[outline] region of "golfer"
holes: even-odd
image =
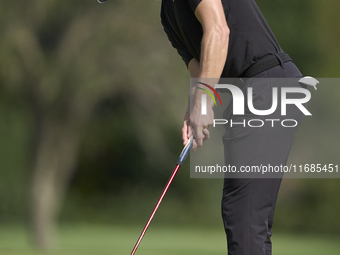
[[[171,43],[186,64],[192,78],[216,78],[240,77],[243,82],[240,86],[245,92],[248,87],[253,87],[254,99],[254,107],[268,109],[271,105],[271,84],[258,83],[256,78],[290,77],[294,78],[303,77],[291,59],[281,48],[254,0],[162,0],[161,19],[165,31]],[[268,255],[272,253],[271,237],[276,200],[282,178],[263,179],[259,178],[225,178],[224,183],[222,201],[222,216],[227,238],[228,250],[228,255]],[[285,128],[270,129],[266,127],[253,129],[241,126],[227,129],[223,137],[226,166],[230,164],[239,167],[245,164],[252,165],[266,164],[279,165],[285,165],[297,127],[289,129]],[[209,127],[213,122],[214,115],[212,110],[213,104],[212,99],[207,105],[207,115],[201,116],[201,96],[204,91],[197,89],[191,106],[186,112],[182,131],[183,142],[185,145],[192,132],[194,136],[193,150],[202,146],[203,142],[209,138]],[[237,121],[239,117],[232,114],[232,104],[228,105],[224,115]],[[302,121],[302,115],[299,110],[292,110],[289,117]],[[293,86],[301,86],[296,82]]]

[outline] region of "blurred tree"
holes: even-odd
[[[21,2],[15,11],[11,9],[8,14],[8,25],[5,29],[2,47],[3,72],[3,76],[7,79],[4,84],[9,94],[14,97],[19,97],[24,100],[34,115],[34,134],[32,138],[33,158],[32,175],[29,205],[30,203],[32,224],[38,246],[42,248],[47,248],[51,246],[54,223],[69,180],[73,172],[76,161],[79,141],[79,129],[88,119],[94,104],[112,89],[111,82],[108,77],[99,73],[101,67],[91,65],[99,54],[93,54],[89,57],[86,53],[87,45],[95,42],[95,36],[90,34],[94,29],[94,14],[87,13],[79,15],[79,9],[83,9],[85,4],[80,5],[80,1],[64,6],[55,1],[34,1],[29,3]],[[78,14],[73,12],[76,7]],[[8,4],[7,8],[14,7]]]
[[[167,88],[162,92],[157,84],[162,82],[162,73],[143,75],[153,68],[152,60],[161,60],[159,68],[166,65],[166,60],[154,49],[158,42],[156,37],[163,33],[159,27],[149,27],[150,21],[156,17],[158,22],[158,6],[150,3],[149,12],[156,11],[151,19],[144,13],[140,13],[142,1],[135,2],[133,7],[128,3],[122,4],[123,1],[114,1],[105,5],[99,5],[94,1],[46,1],[38,0],[29,2],[16,0],[8,3],[1,3],[2,15],[2,42],[0,48],[1,76],[3,81],[2,90],[12,99],[25,101],[24,105],[31,111],[34,119],[32,139],[32,171],[29,194],[30,216],[36,244],[46,250],[52,245],[55,222],[70,179],[74,172],[78,154],[81,131],[90,118],[95,105],[106,98],[123,93],[132,102],[129,107],[140,128],[138,138],[146,151],[154,151],[154,144],[160,136],[160,130],[151,130],[146,126],[147,120],[141,118],[141,114],[146,116],[147,112],[157,111],[172,114],[173,108],[164,111],[167,107],[155,109],[155,98],[162,93],[167,93]],[[162,160],[167,155],[166,148],[156,150],[159,155],[158,160]],[[134,20],[127,19],[127,17],[140,17],[140,22],[137,27]],[[136,44],[146,36],[143,43]],[[175,89],[168,86],[168,92]],[[151,122],[157,119],[152,117]]]

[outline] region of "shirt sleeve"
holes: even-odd
[[[168,38],[172,45],[177,51],[178,53],[181,57],[185,63],[187,68],[190,61],[193,57],[186,48],[181,45],[172,35],[164,25],[163,23],[164,30],[167,35]]]
[[[191,60],[192,58],[193,60],[193,58],[190,53],[185,50],[179,49],[177,49],[178,54],[181,56],[187,67],[188,67],[188,65]]]
[[[193,12],[195,12],[196,9],[198,5],[202,0],[187,0]]]

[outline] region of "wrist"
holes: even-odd
[[[202,94],[206,94],[204,92],[202,93],[198,93],[196,94],[194,99],[193,99],[191,104],[190,113],[197,112],[201,112],[202,110]],[[206,103],[205,105],[207,109],[213,109],[213,108],[215,104],[213,99],[208,95],[206,95]]]
[[[198,85],[196,88],[196,90],[193,98],[193,102],[192,102],[194,106],[201,106],[202,102],[202,95],[206,94],[206,98],[207,106],[213,108],[215,104],[215,96],[213,93],[208,93],[205,91],[210,91],[211,90],[203,85],[199,84]]]

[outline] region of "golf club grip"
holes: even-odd
[[[193,140],[193,136],[191,136],[182,151],[177,162],[177,164],[181,166],[183,164],[187,157],[191,149]]]

